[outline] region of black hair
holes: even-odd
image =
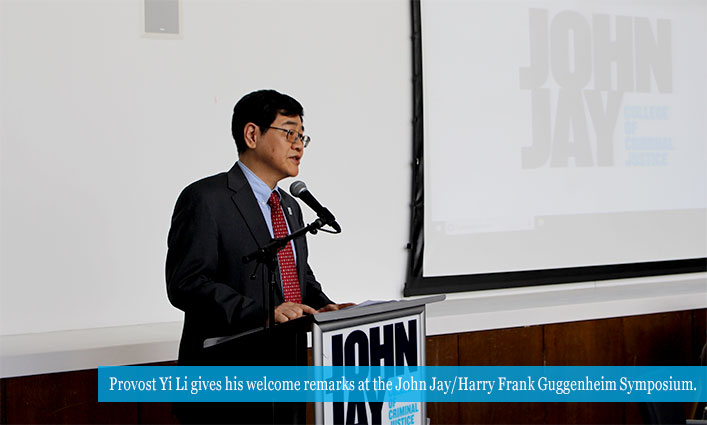
[[[246,124],[251,122],[257,125],[262,133],[265,133],[270,125],[274,122],[278,114],[289,116],[299,116],[302,120],[303,112],[303,107],[297,100],[285,94],[282,94],[274,90],[259,90],[246,95],[238,101],[234,107],[232,121],[232,134],[236,143],[238,154],[247,150],[247,146],[244,139],[244,128]]]

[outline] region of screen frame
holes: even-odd
[[[408,245],[408,264],[404,289],[404,296],[411,296],[545,285],[678,274],[707,271],[707,257],[662,261],[603,265],[539,270],[485,273],[481,274],[427,277],[423,276],[424,232],[424,151],[422,29],[420,0],[410,0],[411,17],[412,73],[412,128],[412,166],[410,216],[410,235]]]

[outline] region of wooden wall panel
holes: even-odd
[[[702,362],[695,365],[707,366],[707,348],[705,331],[705,327],[707,320],[707,310],[703,310],[700,314],[696,314],[696,319],[700,320],[698,327],[702,327],[701,331],[698,331],[694,340],[698,342],[694,346],[699,345],[699,349],[695,351],[695,358],[699,359],[701,354],[703,354],[701,361]],[[687,417],[693,419],[700,419],[707,418],[707,402],[703,401],[690,404],[688,410]]]
[[[459,361],[458,354],[459,350],[458,343],[458,334],[449,334],[430,337],[426,337],[426,357],[427,365],[442,366],[454,366],[459,365]],[[427,414],[432,424],[456,424],[460,423],[460,403],[427,403]]]
[[[459,334],[448,334],[429,337],[426,338],[426,360],[428,365],[441,366],[454,366],[459,365],[459,346],[458,342]]]
[[[546,325],[544,325],[545,355],[546,364],[550,366],[607,366],[622,365],[624,356],[622,322],[620,318]],[[596,424],[619,423],[624,423],[625,407],[623,403],[545,403],[546,423],[592,423]]]
[[[696,310],[692,312],[693,314],[693,324],[692,328],[693,330],[692,339],[693,343],[692,354],[692,358],[697,359],[700,359],[700,355],[702,354],[704,349],[707,349],[707,310]],[[707,365],[707,352],[704,352],[704,355],[702,359],[702,365]],[[699,360],[698,361],[695,365],[699,365]]]
[[[642,416],[640,407],[638,403],[623,403],[624,407],[624,422],[622,423],[629,424],[640,424],[644,423],[643,416]]]
[[[622,318],[624,333],[624,365],[633,366],[660,366],[664,365],[683,366],[694,364],[696,360],[693,353],[693,312],[689,311],[676,312],[626,317]],[[625,423],[641,423],[644,419],[641,413],[641,407],[636,403],[626,403],[625,408]],[[686,403],[684,410],[687,418],[689,408]]]
[[[693,310],[693,332],[692,339],[693,343],[692,358],[696,359],[694,365],[700,365],[707,366],[707,310]],[[688,416],[694,419],[701,419],[707,405],[704,401],[700,403],[695,403],[690,407]]]
[[[435,336],[426,339],[427,364],[432,365],[620,365],[695,365],[707,337],[707,309],[698,310],[589,321]],[[0,379],[0,423],[175,423],[169,403],[97,403],[97,370]],[[432,424],[475,423],[643,423],[637,404],[606,403],[429,403],[427,412]],[[695,406],[684,404],[685,412],[692,412]]]
[[[172,415],[172,403],[147,403],[141,402],[137,404],[137,412],[138,418],[137,423],[146,424],[178,424],[176,417]],[[168,361],[170,362],[165,362],[149,364],[144,364],[144,366],[176,366],[178,365],[176,361]]]
[[[460,365],[467,366],[539,366],[543,365],[543,345],[542,326],[524,327],[485,331],[461,334],[459,338],[459,355]],[[461,423],[545,423],[545,413],[539,404],[529,403],[461,403]]]
[[[146,424],[177,424],[179,423],[175,416],[172,415],[172,403],[138,403],[138,419],[137,423]]]
[[[80,423],[104,423],[113,424],[138,422],[137,403],[97,403],[97,369],[80,371],[38,375],[5,379],[5,404],[4,408],[8,424],[26,423],[57,424]]]
[[[2,379],[0,382],[0,424],[7,424],[6,411],[6,380]]]
[[[625,354],[624,364],[631,366],[645,366],[686,365],[693,364],[692,353],[692,312],[688,311],[677,312],[628,317],[623,318]]]
[[[643,316],[627,317],[623,319],[626,338],[627,363],[639,365],[696,365],[699,357],[696,347],[699,343],[695,332],[699,327],[699,323],[695,324],[695,317],[700,311],[684,311],[680,312],[664,313]],[[635,422],[643,418],[638,404],[629,404],[626,408],[627,421]],[[686,418],[692,417],[694,404],[685,403],[681,406]],[[680,407],[664,404],[674,411],[679,411]],[[705,310],[701,310],[703,315]]]
[[[524,327],[484,331],[459,334],[459,357],[460,365],[471,366],[502,366],[517,365],[539,366],[543,365],[543,333],[542,326]]]
[[[551,366],[613,366],[622,364],[624,356],[622,323],[620,318],[547,325],[544,326],[545,356],[546,365]]]

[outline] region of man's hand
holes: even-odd
[[[341,304],[329,304],[316,311],[318,312],[322,312],[335,311],[348,307],[355,305],[355,303],[343,303]]]
[[[312,314],[316,313],[316,310],[309,306],[303,304],[299,304],[290,302],[286,302],[281,304],[275,308],[274,317],[276,323],[281,323],[301,317],[306,314]]]

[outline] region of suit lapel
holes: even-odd
[[[231,198],[249,230],[260,248],[271,241],[270,233],[256,198],[239,165],[235,164],[228,173],[228,188],[234,192]],[[296,212],[299,207],[291,196],[280,192],[283,210],[291,232],[296,231],[304,226]],[[304,242],[301,237],[294,240],[300,290],[304,300],[305,293],[303,284],[305,275],[306,254]],[[283,297],[280,290],[278,296]]]
[[[266,245],[270,240],[270,233],[254,194],[243,173],[238,165],[236,163],[228,173],[228,188],[234,192],[231,198],[242,217],[251,234],[256,241],[259,247]]]

